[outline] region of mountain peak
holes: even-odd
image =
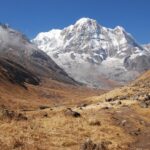
[[[58,34],[49,35],[47,32],[44,37],[40,38],[36,37],[33,41],[38,47],[44,51],[62,68],[73,78],[78,81],[90,86],[99,87],[103,88],[109,86],[109,83],[106,83],[104,77],[113,81],[117,82],[121,84],[127,82],[131,80],[144,68],[145,70],[150,68],[149,62],[149,56],[144,56],[143,48],[140,46],[128,32],[126,32],[124,28],[120,26],[118,26],[113,29],[107,28],[100,25],[96,20],[88,18],[80,18],[75,24],[70,26],[63,29],[59,36],[55,36]]]
[[[90,23],[97,23],[97,21],[93,19],[84,17],[85,18],[82,18],[78,20],[77,20],[75,24],[78,25],[76,24],[80,25]]]
[[[114,31],[119,32],[125,32],[125,29],[121,26],[116,26],[114,29]]]

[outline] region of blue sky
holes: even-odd
[[[0,0],[0,22],[7,23],[14,28],[26,34],[30,38],[35,37],[38,32],[47,31],[53,28],[63,28],[73,23],[77,20],[82,17],[87,17],[95,19],[102,25],[108,27],[113,28],[118,25],[123,26],[126,30],[132,34],[139,43],[146,43],[150,42],[150,0]]]

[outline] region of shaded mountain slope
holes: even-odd
[[[39,85],[40,81],[40,79],[38,77],[27,70],[20,65],[17,64],[9,60],[2,58],[0,58],[0,70],[1,76],[0,80],[2,83],[5,79],[15,84],[15,83],[17,84],[25,87],[25,85],[23,84],[27,83],[35,85]]]
[[[26,36],[19,32],[14,30],[11,28],[5,25],[0,25],[0,56],[15,63],[20,65],[24,68],[25,68],[33,74],[36,74],[36,76],[41,77],[45,77],[64,82],[72,84],[76,84],[77,83],[64,72],[47,54],[40,50],[28,40]]]
[[[98,94],[105,91],[101,90],[96,90],[83,87],[78,85],[66,84],[66,83],[51,79],[46,77],[40,78],[23,67],[11,61],[1,57],[0,60],[0,108],[2,105],[4,106],[15,109],[26,109],[39,108],[39,106],[44,104],[51,105],[61,105],[69,103],[69,104],[73,103],[81,103],[83,98],[93,95],[100,95]]]

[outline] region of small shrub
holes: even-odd
[[[87,122],[89,122],[89,125],[94,126],[100,126],[101,124],[101,122],[99,120],[95,119],[91,119]]]

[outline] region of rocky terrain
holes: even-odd
[[[42,32],[37,35],[32,41],[42,50],[48,54],[55,62],[57,64],[67,72],[70,76],[76,80],[85,84],[92,87],[96,87],[105,89],[112,88],[116,86],[121,84],[121,85],[133,80],[138,76],[144,71],[150,69],[150,53],[148,45],[142,46],[134,39],[132,35],[127,32],[122,26],[118,26],[113,29],[107,28],[101,25],[95,20],[88,18],[80,18],[76,23],[65,28],[61,30],[57,29],[54,29],[47,32]]]

